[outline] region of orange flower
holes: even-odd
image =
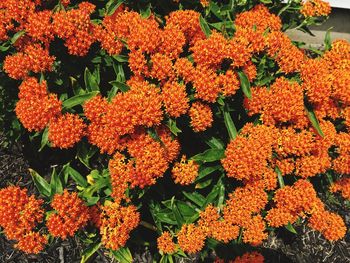
[[[207,105],[200,102],[194,102],[191,107],[189,111],[189,115],[191,119],[191,125],[194,131],[197,132],[204,131],[210,127],[212,126],[213,118],[213,116],[211,108]]]
[[[176,246],[171,235],[168,231],[164,231],[160,237],[158,237],[157,241],[157,245],[158,249],[164,253],[169,254],[176,252]]]
[[[55,237],[59,237],[65,239],[74,235],[79,229],[84,227],[87,223],[89,219],[89,211],[87,206],[85,206],[84,202],[78,197],[77,193],[70,193],[66,190],[61,194],[55,194],[51,203],[52,208],[57,212],[50,215],[47,220],[46,225],[51,235]]]
[[[254,216],[249,220],[245,223],[245,228],[243,234],[243,240],[245,243],[249,243],[255,246],[260,245],[263,241],[263,240],[267,239],[268,235],[266,232],[265,222],[262,217],[261,215],[257,215],[255,216]]]
[[[48,241],[46,236],[41,235],[39,232],[34,232],[33,231],[26,233],[24,236],[19,239],[19,242],[14,246],[17,248],[28,254],[37,254],[41,252],[44,248]]]
[[[336,241],[343,238],[345,236],[346,232],[346,227],[344,222],[342,218],[338,215],[337,214],[326,211],[319,211],[311,215],[309,222],[309,226],[322,233],[326,239],[330,240],[331,241]]]
[[[196,161],[190,160],[186,161],[186,157],[187,156],[183,155],[180,162],[175,163],[175,164],[172,170],[172,175],[174,179],[175,183],[178,183],[182,185],[188,185],[194,182],[194,181],[198,175],[199,165],[194,162]]]
[[[185,114],[189,108],[189,99],[188,99],[185,86],[180,84],[176,82],[166,82],[164,86],[162,88],[162,93],[163,103],[165,107],[166,112],[171,116],[176,118],[183,114]]]
[[[131,181],[132,175],[135,171],[134,170],[133,163],[131,162],[127,162],[125,157],[121,153],[117,152],[109,162],[109,168],[111,179],[112,188],[112,192],[111,196],[114,198],[114,202],[116,203],[120,203],[122,199],[126,199],[125,191],[126,191],[128,187],[128,183]]]
[[[331,11],[331,7],[329,3],[322,0],[304,0],[302,4],[302,7],[300,11],[305,17],[325,16],[329,15]]]
[[[42,221],[44,215],[44,211],[42,208],[43,200],[38,200],[33,196],[27,196],[27,189],[22,189],[16,186],[10,186],[0,190],[0,225],[3,229],[6,236],[9,239],[19,240],[32,231],[36,224]]]
[[[206,236],[202,228],[194,225],[195,224],[186,224],[182,225],[181,230],[177,233],[177,237],[178,243],[181,249],[185,252],[190,253],[194,253],[198,252],[203,248],[205,239],[206,239]]]
[[[103,114],[105,114],[107,110],[108,104],[108,103],[107,99],[99,95],[98,95],[85,102],[83,106],[85,116],[92,122],[96,122],[100,120]]]
[[[151,55],[151,62],[152,68],[151,66],[150,76],[159,80],[163,80],[174,77],[173,76],[173,72],[172,63],[171,59],[167,56],[159,53],[155,53],[157,54]]]
[[[68,113],[56,119],[51,120],[49,124],[48,137],[51,143],[52,147],[58,147],[62,149],[73,147],[73,145],[80,141],[85,134],[85,130],[86,126],[81,118],[77,115]]]
[[[195,75],[191,78],[193,78],[193,85],[196,91],[195,97],[204,100],[204,101],[214,103],[217,98],[219,94],[220,90],[220,88],[216,80],[217,79],[217,75],[214,70],[205,67],[199,66],[195,69]]]
[[[179,28],[171,26],[165,26],[164,31],[163,29],[160,33],[161,44],[160,42],[158,48],[160,53],[162,53],[168,56],[169,58],[174,59],[178,58],[183,51],[186,41],[185,35],[184,34]]]
[[[232,70],[227,70],[225,74],[219,74],[216,80],[217,80],[218,84],[220,87],[224,96],[231,96],[235,94],[236,92],[240,87],[240,83],[238,79],[237,74]]]
[[[101,221],[100,233],[102,237],[101,241],[104,246],[109,249],[117,250],[121,247],[125,246],[126,241],[129,239],[130,232],[138,226],[140,219],[140,215],[135,206],[131,205],[124,207],[117,203],[110,203],[112,204],[102,206],[102,214]]]
[[[340,192],[344,199],[350,199],[350,178],[348,177],[344,177],[332,184],[330,188],[330,191],[334,193],[336,192]]]
[[[202,30],[199,23],[199,19],[200,13],[197,12],[192,10],[176,10],[178,11],[171,12],[167,18],[166,19],[166,23],[167,27],[175,27],[181,30],[184,34],[186,38],[186,41],[190,43],[190,44],[194,44],[197,40],[200,40],[205,38],[205,36]]]

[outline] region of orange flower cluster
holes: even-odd
[[[158,249],[164,253],[169,254],[176,252],[176,246],[171,235],[168,231],[164,231],[160,237],[158,237],[157,241],[157,245]]]
[[[159,137],[159,141],[155,140],[146,131],[139,129],[129,136],[124,138],[123,144],[131,158],[128,162],[125,156],[119,152],[115,153],[114,157],[109,161],[109,169],[111,176],[113,193],[112,196],[117,204],[122,200],[127,199],[125,192],[128,187],[138,187],[143,188],[154,184],[157,178],[161,177],[171,163],[177,158],[180,148],[179,142],[175,139],[173,139],[168,128],[162,126],[157,128],[155,132]]]
[[[249,114],[252,115],[260,113],[262,121],[266,125],[276,125],[286,123],[294,124],[298,128],[304,128],[308,123],[304,106],[303,89],[297,82],[290,82],[284,78],[278,78],[270,87],[269,89],[262,87],[253,88],[252,93],[252,99],[245,101],[246,108],[249,110]]]
[[[27,77],[30,72],[39,73],[52,70],[52,66],[55,58],[49,55],[48,49],[44,49],[40,44],[31,44],[33,45],[28,45],[24,48],[23,52],[19,52],[14,55],[6,57],[4,61],[4,67],[3,65],[4,70],[11,78],[18,79],[22,79]]]
[[[198,175],[199,165],[194,162],[196,161],[191,160],[187,160],[185,155],[183,155],[180,162],[175,163],[172,169],[172,175],[174,179],[175,183],[178,183],[182,185],[188,185],[194,182],[196,178]]]
[[[37,254],[44,248],[47,242],[46,237],[35,231],[35,227],[43,220],[44,212],[42,208],[43,200],[38,200],[33,196],[27,196],[27,190],[14,186],[10,186],[0,190],[0,225],[3,229],[4,233],[8,239],[18,240],[16,246],[17,248],[27,253],[32,253]]]
[[[81,118],[77,115],[68,113],[56,118],[52,119],[49,124],[48,134],[48,138],[51,143],[52,147],[58,147],[62,149],[70,148],[76,143],[81,140],[85,133],[86,126]]]
[[[336,192],[340,192],[344,199],[350,199],[350,179],[349,177],[345,177],[340,179],[331,185],[330,190],[330,191],[334,193]]]
[[[191,119],[191,125],[194,131],[197,132],[204,131],[210,127],[212,126],[213,118],[212,110],[211,109],[209,105],[199,102],[194,102],[189,110],[189,115]]]
[[[112,203],[102,206],[101,222],[100,233],[102,237],[101,241],[105,247],[110,249],[117,250],[125,245],[126,241],[129,239],[129,235],[132,230],[138,226],[140,219],[140,215],[136,207],[131,205],[126,207],[121,206],[117,203]]]
[[[233,263],[262,263],[264,262],[264,258],[262,254],[259,253],[254,251],[255,252],[248,252],[244,254],[240,257],[235,258],[232,262]]]
[[[55,210],[54,213],[49,216],[46,223],[48,230],[52,236],[57,237],[64,239],[68,237],[74,236],[77,230],[78,230],[86,225],[89,219],[89,211],[87,206],[85,206],[84,202],[78,197],[77,193],[70,193],[66,190],[61,194],[56,194],[53,199],[51,203],[52,208]]]
[[[276,143],[278,138],[278,130],[264,125],[253,126],[252,124],[247,124],[243,129],[240,135],[230,142],[227,147],[225,153],[225,158],[221,160],[223,166],[226,171],[228,176],[241,180],[255,180],[264,179],[266,174],[269,173],[269,165],[272,161],[273,148],[276,147]]]
[[[262,186],[248,185],[241,188],[237,188],[229,197],[224,208],[223,213],[223,217],[225,221],[229,224],[233,225],[237,225],[243,228],[243,241],[255,245],[261,244],[262,241],[267,238],[267,234],[265,231],[265,223],[261,215],[259,214],[262,209],[264,209],[268,201],[268,197]]]
[[[19,100],[16,105],[15,111],[17,116],[25,128],[31,131],[39,131],[45,128],[45,127],[49,122],[52,119],[61,114],[61,102],[58,100],[57,95],[48,93],[46,84],[45,80],[40,83],[34,78],[28,78],[22,82],[19,88]]]
[[[304,0],[302,4],[302,7],[300,11],[305,17],[325,16],[327,16],[329,15],[331,11],[331,7],[329,3],[322,0]]]
[[[78,9],[72,9],[68,11],[64,10],[53,14],[52,17],[53,18],[52,27],[53,33],[59,37],[65,40],[65,44],[68,49],[69,54],[80,56],[85,56],[88,52],[91,45],[96,39],[95,34],[95,27],[90,20],[90,16],[94,11],[95,7],[96,6],[88,2],[83,2],[78,5]]]
[[[194,253],[198,252],[203,248],[206,237],[206,235],[202,228],[193,224],[184,224],[181,228],[179,232],[177,234],[177,238],[179,247],[185,252],[190,253]]]
[[[317,197],[316,192],[310,182],[300,179],[292,186],[287,186],[276,191],[274,199],[277,206],[268,211],[266,218],[270,226],[277,227],[285,225],[289,223],[293,223],[300,217],[304,217],[311,215],[309,219],[309,223],[312,228],[319,231],[329,240],[334,241],[343,238],[346,233],[346,229],[344,221],[339,215],[326,211],[324,205],[321,200]]]

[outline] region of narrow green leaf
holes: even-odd
[[[213,136],[212,137],[206,140],[205,141],[206,144],[210,147],[214,149],[224,149],[225,147],[224,143],[221,141],[222,140]]]
[[[331,30],[334,28],[332,27],[328,29],[325,35],[324,43],[325,45],[325,51],[327,51],[331,49],[332,44],[331,35],[330,36]]]
[[[278,176],[278,180],[280,188],[283,188],[285,185],[281,170],[280,170],[278,166],[276,166],[275,169],[275,171]]]
[[[169,119],[166,125],[167,125],[167,126],[174,135],[176,136],[179,134],[177,133],[181,133],[183,131],[177,127],[176,120],[170,119]]]
[[[211,179],[207,179],[207,180],[196,183],[195,188],[196,189],[203,189],[207,187],[212,184],[213,179],[209,178]]]
[[[66,171],[75,182],[79,185],[83,187],[87,187],[88,186],[88,182],[87,181],[80,173],[70,166],[67,166],[66,169]]]
[[[297,234],[297,232],[293,226],[289,221],[288,223],[285,227],[286,229],[292,233]]]
[[[15,34],[14,35],[11,39],[11,41],[10,39],[11,44],[15,44],[18,39],[25,34],[25,31],[23,30],[21,31],[19,31]]]
[[[129,248],[124,248],[126,247],[122,248],[121,248],[116,251],[111,250],[112,254],[116,260],[121,263],[132,263],[133,261],[133,259],[130,251]]]
[[[324,134],[320,127],[319,122],[316,116],[316,115],[313,110],[309,109],[306,109],[308,117],[312,125],[320,136],[323,137],[324,137]]]
[[[204,206],[205,200],[204,196],[195,191],[190,193],[188,192],[183,191],[184,196],[194,203],[200,207]]]
[[[124,55],[113,55],[112,57],[117,61],[121,63],[129,62],[128,61],[128,56]]]
[[[242,90],[245,95],[248,99],[251,99],[252,95],[251,94],[250,83],[248,78],[244,72],[240,71],[236,72],[238,73],[240,80]]]
[[[225,150],[223,149],[209,149],[204,152],[198,154],[192,157],[191,159],[196,161],[205,162],[212,162],[220,160],[224,157]]]
[[[178,209],[177,205],[176,204],[175,198],[174,196],[171,200],[171,208],[176,220],[178,226],[181,226],[184,222],[184,220]]]
[[[29,171],[33,179],[34,183],[36,186],[40,194],[46,197],[50,197],[51,192],[51,188],[48,182],[35,171],[33,169],[29,169]]]
[[[118,81],[110,81],[109,84],[110,84],[114,87],[115,87],[121,91],[123,92],[127,92],[130,88],[129,86],[122,82]]]
[[[200,165],[199,173],[196,179],[196,181],[198,181],[202,179],[208,175],[216,171],[221,169],[221,165],[214,166],[208,167],[206,167],[202,165],[201,167]]]
[[[54,167],[51,176],[50,186],[51,190],[51,196],[55,195],[57,193],[59,194],[63,192],[63,187],[59,174],[57,173],[55,168]]]
[[[86,89],[91,92],[92,91],[99,91],[99,86],[98,81],[94,75],[90,72],[90,71],[86,66],[84,73],[84,80]]]
[[[225,105],[223,113],[224,117],[224,122],[230,138],[231,140],[235,139],[238,133],[237,134],[237,130],[229,112],[226,106]]]
[[[203,16],[201,14],[199,18],[200,26],[202,30],[206,36],[207,37],[209,37],[211,33],[211,31],[207,22]]]
[[[97,243],[94,243],[90,245],[87,249],[83,251],[82,256],[80,263],[86,263],[90,257],[96,253],[101,246],[101,242]]]
[[[124,1],[125,0],[111,0],[107,2],[106,7],[106,14],[109,16],[113,14],[116,10]]]
[[[40,149],[37,151],[41,152],[44,147],[48,144],[48,127],[46,127],[42,135],[41,144]]]
[[[147,6],[147,8],[145,9],[140,10],[141,16],[142,18],[146,19],[150,17],[151,13],[151,4],[150,2]]]
[[[62,103],[64,109],[69,109],[75,106],[80,105],[81,105],[86,101],[97,95],[100,92],[96,91],[95,91],[80,95],[77,95],[66,100]]]

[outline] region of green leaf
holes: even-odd
[[[45,197],[50,197],[51,193],[51,188],[48,182],[35,171],[33,169],[29,169],[29,171],[33,179],[34,183],[36,186],[40,194],[44,196]]]
[[[281,189],[282,188],[285,186],[285,185],[281,170],[280,170],[278,166],[275,167],[275,172],[276,172],[278,176],[278,181]]]
[[[147,8],[145,9],[140,10],[141,16],[142,18],[146,19],[150,17],[151,13],[151,5],[150,2],[147,6]]]
[[[80,263],[86,263],[91,256],[97,252],[97,251],[101,246],[101,242],[97,243],[94,243],[90,245],[87,249],[83,251],[82,256]]]
[[[132,255],[129,249],[124,247],[117,250],[118,251],[111,250],[111,252],[114,257],[118,262],[123,263],[132,263],[133,261]]]
[[[229,112],[227,106],[225,106],[223,112],[224,118],[224,122],[230,138],[231,140],[236,138],[237,134],[237,130]]]
[[[292,233],[297,234],[297,232],[293,226],[289,221],[288,223],[285,227],[286,229]]]
[[[14,35],[11,39],[10,41],[12,45],[15,44],[18,39],[25,34],[25,31],[23,30],[21,31],[19,31],[15,34]]]
[[[198,181],[202,179],[208,175],[216,171],[221,169],[221,165],[216,165],[218,166],[214,166],[208,167],[200,166],[199,173],[196,179],[196,181]]]
[[[109,16],[113,14],[116,10],[124,1],[125,0],[111,0],[107,2],[106,7],[106,14]]]
[[[323,137],[324,137],[324,134],[320,127],[319,122],[316,116],[316,115],[313,110],[309,109],[306,108],[307,114],[308,117],[312,125],[320,136]]]
[[[114,80],[116,81],[110,81],[109,84],[110,84],[114,87],[115,87],[119,90],[123,92],[127,92],[130,88],[129,86],[122,82],[118,81]]]
[[[99,85],[98,80],[90,71],[86,66],[84,73],[84,80],[86,89],[91,92],[92,91],[99,91]],[[98,72],[97,74],[99,74]]]
[[[38,151],[41,152],[44,147],[48,144],[48,127],[46,127],[42,135],[41,143],[41,147],[40,148]]]
[[[121,63],[129,62],[128,61],[128,56],[124,55],[113,55],[112,57],[117,61]]]
[[[80,143],[79,142],[77,149],[77,157],[80,161],[82,163],[88,168],[90,169],[90,160],[94,154],[95,155],[98,151],[98,148],[84,142]]]
[[[205,143],[210,147],[214,149],[224,149],[225,147],[224,143],[218,138],[217,138],[213,136],[214,137],[208,138],[210,139],[205,140]]]
[[[251,99],[252,95],[251,94],[250,83],[248,78],[244,72],[240,71],[236,72],[238,73],[240,80],[242,90],[245,95],[248,99]]]
[[[193,160],[201,162],[212,162],[220,160],[224,157],[225,151],[224,149],[209,149],[204,152],[198,154],[190,158]]]
[[[199,18],[200,26],[202,30],[206,36],[207,37],[209,37],[211,33],[211,31],[207,22],[203,16],[201,14]]]
[[[166,125],[175,136],[177,136],[179,132],[180,133],[183,131],[177,127],[176,120],[170,119],[169,119]]]
[[[203,189],[207,187],[212,184],[213,179],[209,178],[211,179],[208,179],[204,181],[199,182],[195,185],[195,189]]]
[[[184,222],[184,220],[178,209],[176,203],[175,198],[174,196],[171,200],[171,208],[176,220],[178,226],[181,226]]]
[[[65,172],[80,186],[84,187],[84,188],[88,186],[88,183],[86,179],[77,171],[69,165],[68,164],[65,168]]]
[[[92,98],[98,94],[100,92],[96,91],[94,91],[88,93],[74,96],[64,101],[63,102],[62,104],[64,109],[69,109],[75,106],[80,105],[81,105],[86,101]]]
[[[205,201],[205,197],[197,192],[194,192],[196,191],[189,193],[191,192],[187,192],[183,191],[184,196],[194,203],[200,207],[202,207],[204,205]]]
[[[2,45],[0,45],[0,51],[3,52],[7,51],[11,46],[12,45],[10,45],[6,43]]]
[[[162,212],[157,212],[159,213],[155,213],[154,215],[157,220],[158,221],[168,224],[172,225],[176,225],[178,224],[176,220],[169,215],[168,213]]]
[[[50,186],[51,190],[51,197],[57,193],[60,194],[63,192],[63,186],[59,175],[56,171],[55,167],[54,166],[51,176]]]
[[[326,51],[330,50],[332,45],[331,36],[330,34],[332,29],[334,28],[332,27],[328,29],[325,35],[324,43],[325,45],[325,51]]]

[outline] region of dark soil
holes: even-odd
[[[300,226],[295,228],[299,234],[294,234],[283,229],[269,235],[268,240],[264,242],[261,251],[267,262],[286,263],[290,262],[301,263],[316,263],[320,262],[331,263],[350,263],[350,235],[349,231],[344,240],[332,243],[324,239],[321,234],[307,227],[306,222]],[[47,247],[45,251],[38,255],[27,255],[13,248],[14,242],[7,240],[4,235],[0,235],[0,263],[20,263],[24,262],[53,263],[69,263],[80,262],[81,255],[83,247],[76,238],[69,239],[64,241],[55,241]],[[6,150],[0,148],[0,188],[10,185],[18,185],[22,187],[26,187],[31,194],[38,194],[28,171],[29,165],[28,158],[23,155],[22,147],[18,145]],[[350,210],[342,206],[327,203],[327,208],[340,214],[345,220],[348,228],[350,228]],[[152,262],[152,257],[150,251],[137,251],[134,256],[134,262]],[[114,261],[107,255],[102,252],[89,262],[98,262],[109,263]],[[181,262],[199,262],[198,258],[192,257],[191,259],[178,261]]]

